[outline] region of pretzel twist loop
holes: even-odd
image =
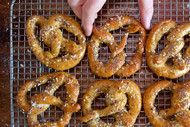
[[[122,80],[117,82],[109,80],[100,80],[102,81],[98,81],[91,85],[91,86],[87,91],[83,97],[83,99],[82,106],[83,106],[82,110],[84,115],[80,120],[84,122],[87,122],[88,125],[92,127],[101,126],[105,127],[118,126],[133,126],[139,113],[140,113],[141,105],[141,96],[140,91],[137,85],[133,82],[129,80]],[[91,104],[95,98],[99,96],[103,92],[106,96],[106,105],[108,106],[103,109],[98,110],[94,110],[91,108]],[[100,117],[109,116],[109,115],[113,115],[116,120],[114,123],[106,123],[101,120]],[[129,109],[128,112],[125,106],[127,102],[127,98],[125,94],[129,95],[128,96],[129,105]]]
[[[157,82],[156,83],[147,88],[147,89],[144,94],[143,99],[143,104],[145,112],[151,123],[153,125],[156,127],[189,127],[190,119],[190,109],[189,111],[190,105],[190,81],[186,82],[182,84],[173,83],[169,81],[165,80]],[[170,90],[173,94],[173,96],[171,100],[171,108],[165,109],[158,112],[156,111],[156,107],[154,107],[154,102],[156,98],[156,97],[161,90]]]
[[[40,127],[43,126],[52,126],[59,127],[66,126],[70,120],[73,113],[78,111],[80,110],[80,106],[77,102],[79,93],[79,86],[78,82],[73,76],[68,73],[64,72],[56,72],[58,73],[53,73],[39,77],[36,81],[29,81],[20,88],[17,95],[17,102],[19,107],[23,112],[27,113],[28,118],[28,122],[30,126]],[[40,123],[37,118],[37,114],[38,115],[44,112],[45,112],[50,105],[54,105],[58,107],[65,112],[64,113],[61,117],[60,117],[58,121],[54,122],[52,122]],[[27,92],[31,90],[33,88],[47,83],[48,81],[52,81],[51,85],[45,88],[45,89],[42,93],[32,96],[30,101],[28,101],[27,96]],[[65,84],[67,92],[67,101],[65,102],[54,96],[53,95],[56,90],[64,84]]]
[[[154,26],[150,33],[146,43],[146,53],[147,63],[151,70],[159,76],[161,76],[172,79],[177,78],[189,72],[190,68],[190,45],[185,52],[183,56],[181,50],[182,50],[184,46],[184,36],[190,34],[190,23],[185,23],[181,25],[176,26],[176,23],[170,20],[164,20]],[[155,50],[156,50],[159,40],[166,34],[168,34],[165,44],[166,45],[160,54],[156,54]],[[166,62],[172,57],[173,65],[168,65]]]
[[[86,40],[80,25],[71,17],[69,17],[63,14],[56,14],[51,16],[48,20],[40,16],[35,15],[30,17],[27,21],[26,26],[28,41],[29,45],[34,53],[38,60],[47,66],[57,70],[66,70],[75,66],[80,62],[83,57],[85,53],[86,47]],[[36,29],[36,25],[39,25],[41,28],[41,37],[45,45],[51,48],[51,51],[45,51],[41,48],[39,39],[38,38],[35,33]],[[59,29],[62,28],[66,30],[71,33],[78,38],[78,40],[79,44],[77,44],[73,41],[69,40],[64,37],[63,38],[62,31]],[[60,57],[59,56],[63,51],[65,54],[64,56]]]
[[[142,55],[143,55],[146,38],[146,32],[142,25],[136,20],[131,18],[131,17],[124,15],[120,15],[122,16],[116,16],[107,21],[104,25],[99,28],[94,27],[93,30],[93,34],[89,43],[88,48],[88,52],[89,64],[92,71],[97,75],[103,77],[109,77],[115,74],[122,77],[130,76],[140,69],[140,68],[142,61]],[[128,34],[139,32],[139,41],[137,46],[137,50],[131,61],[126,65],[124,65],[125,61],[125,55],[123,50],[124,50],[128,35]],[[107,64],[103,64],[102,62],[98,61],[98,55],[99,47],[100,43],[106,43],[108,46],[110,50],[111,54],[109,61]],[[115,41],[113,35],[109,32],[118,29],[127,25],[128,25],[128,27],[124,35],[121,40],[121,43],[118,45]]]

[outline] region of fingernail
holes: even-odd
[[[146,25],[146,29],[149,30],[151,29],[150,23]]]
[[[95,18],[96,20],[98,16],[98,15],[96,13]]]
[[[150,20],[147,20],[144,24],[145,29],[150,30],[151,29]]]
[[[92,34],[89,32],[85,32],[86,37],[87,36],[90,36]]]

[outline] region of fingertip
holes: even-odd
[[[86,20],[82,20],[82,26],[84,30],[86,36],[90,36],[92,33],[93,26],[93,22],[86,22]]]
[[[86,36],[90,36],[92,34],[90,33],[85,33]]]
[[[148,13],[150,14],[146,16],[145,15],[141,13],[141,20],[142,24],[146,30],[150,30],[151,28],[151,26],[152,14]]]
[[[142,24],[146,30],[150,30],[151,28],[151,22],[153,14],[153,12],[145,13],[147,12],[142,11],[140,14]]]
[[[92,34],[92,30],[93,26],[91,25],[83,24],[83,28],[85,32],[85,33],[86,36],[90,36]]]
[[[151,29],[151,25],[150,22],[152,21],[145,21],[147,22],[143,23],[143,25],[146,30],[150,30]]]
[[[147,26],[149,27],[145,27],[146,30],[151,30],[151,25]]]
[[[89,32],[85,32],[86,37],[87,36],[90,36],[92,34]]]

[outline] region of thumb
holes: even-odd
[[[150,24],[153,14],[153,0],[138,0],[138,2],[140,10],[141,21],[143,25],[145,28],[145,29],[150,30],[151,28]]]

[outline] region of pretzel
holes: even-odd
[[[38,60],[47,66],[57,70],[66,70],[75,66],[80,62],[83,57],[85,53],[86,47],[86,40],[80,25],[71,17],[69,17],[63,14],[54,14],[56,15],[52,15],[48,20],[40,16],[35,15],[30,17],[27,21],[26,26],[26,31],[29,45],[34,53]],[[51,51],[45,51],[41,48],[39,39],[36,35],[35,31],[36,29],[36,25],[39,25],[41,28],[41,37],[45,45],[47,45],[50,49],[51,47]],[[73,41],[67,39],[63,37],[60,28],[62,28],[66,30],[71,33],[78,38],[78,40],[79,44],[77,44]],[[66,52],[64,56],[60,57],[59,56],[62,52]]]
[[[142,25],[136,20],[131,18],[131,17],[124,15],[120,15],[122,16],[116,16],[107,21],[104,25],[99,28],[94,27],[93,30],[93,34],[89,43],[88,48],[88,52],[89,64],[92,71],[97,75],[103,77],[109,77],[115,74],[122,77],[130,76],[140,69],[140,68],[142,61],[142,55],[143,55],[146,38],[146,32]],[[140,38],[137,46],[137,50],[131,61],[126,65],[124,65],[125,61],[125,55],[123,50],[125,47],[128,35],[129,34],[138,32],[139,31]],[[107,64],[103,64],[102,62],[98,61],[98,52],[100,43],[106,43],[108,46],[110,50],[111,54],[109,61]],[[128,27],[124,35],[121,40],[121,43],[118,45],[115,41],[113,35],[109,32],[118,29],[121,27],[128,25]]]
[[[86,122],[91,127],[100,127],[121,126],[125,126],[132,127],[135,122],[137,117],[140,112],[141,108],[141,96],[139,88],[135,83],[131,81],[126,79],[126,80],[117,81],[117,82],[109,80],[104,80],[98,81],[91,85],[90,87],[84,95],[82,105],[82,109],[84,116],[80,118],[81,121]],[[94,99],[100,95],[103,92],[106,96],[106,103],[107,107],[103,108],[105,109],[94,110],[90,107]],[[108,116],[109,115],[113,115],[116,120],[114,123],[106,123],[101,120],[100,117]],[[127,102],[127,98],[125,94],[129,95],[128,96],[129,108],[128,112],[125,106]]]
[[[180,84],[169,82],[171,81],[164,80],[162,81],[156,82],[156,83],[147,88],[147,89],[144,94],[143,99],[143,104],[145,112],[150,121],[153,126],[158,127],[189,127],[190,125],[190,109],[189,111],[190,105],[190,81]],[[171,108],[165,109],[158,112],[157,111],[155,106],[154,105],[154,101],[156,98],[156,97],[161,90],[170,90],[173,94],[173,96],[171,100]]]
[[[154,26],[150,33],[146,43],[146,55],[147,63],[151,70],[159,76],[160,76],[172,79],[177,78],[189,72],[190,68],[190,47],[188,47],[183,56],[181,51],[184,46],[184,36],[188,34],[190,34],[190,23],[185,23],[181,25],[176,26],[176,22],[169,20],[164,20]],[[157,47],[157,45],[162,36],[166,34],[168,34],[167,38],[165,42],[166,46],[165,47],[160,54],[156,54],[155,51]],[[172,58],[173,64],[171,66],[166,63],[169,58]]]
[[[43,126],[47,126],[62,127],[67,125],[70,120],[73,113],[79,111],[80,109],[80,105],[76,103],[78,99],[79,91],[79,84],[76,78],[68,73],[64,72],[56,72],[58,73],[53,73],[41,76],[35,81],[29,81],[20,88],[17,95],[17,103],[20,109],[27,114],[28,118],[28,122],[30,126],[39,127]],[[64,113],[61,117],[60,117],[58,121],[54,122],[52,122],[40,123],[37,119],[37,115],[41,114],[41,113],[45,112],[50,105],[54,105],[58,107],[65,112]],[[29,91],[33,88],[47,83],[48,81],[52,81],[51,85],[45,88],[45,89],[42,93],[35,95],[30,98],[32,99],[28,101],[27,96],[27,92]],[[65,102],[54,96],[53,95],[56,90],[64,84],[65,84],[67,92],[67,101]]]

